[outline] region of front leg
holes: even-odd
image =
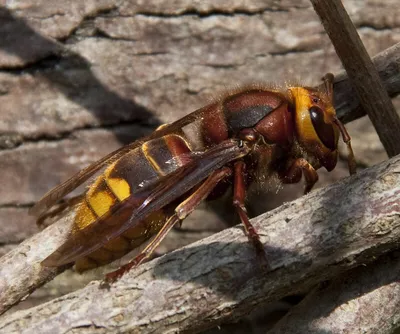
[[[300,159],[295,160],[293,164],[285,171],[281,173],[279,173],[279,177],[282,182],[287,184],[290,183],[296,183],[300,181],[302,173],[304,174],[305,180],[305,185],[304,194],[310,192],[313,187],[318,180],[318,175],[316,171],[309,162],[303,158],[298,158]]]

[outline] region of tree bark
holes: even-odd
[[[318,83],[319,78],[327,71],[338,72],[340,63],[308,0],[262,1],[255,0],[201,1],[166,1],[152,0],[141,2],[105,0],[87,1],[22,0],[17,2],[7,2],[0,10],[0,182],[0,256],[15,248],[11,255],[0,260],[8,274],[0,270],[0,305],[3,311],[61,271],[44,271],[38,265],[39,261],[62,242],[65,232],[61,220],[57,226],[18,247],[19,242],[37,232],[33,217],[27,215],[27,209],[47,191],[88,164],[117,148],[151,131],[158,124],[172,121],[209,102],[215,94],[235,85],[257,82],[282,82],[296,80],[309,85]],[[396,0],[381,2],[348,0],[344,2],[351,10],[351,16],[370,54],[374,54],[400,41],[398,31],[398,8]],[[197,209],[183,226],[188,233],[172,231],[177,237],[166,241],[159,249],[161,253],[224,227],[224,221],[205,218]],[[391,98],[400,92],[399,48],[398,44],[373,58]],[[340,118],[346,122],[365,115],[346,77],[338,76],[335,85],[335,104]],[[369,164],[376,164],[382,150],[368,139],[363,126],[361,133],[349,131],[353,138],[361,137],[366,151],[375,159]],[[339,160],[338,168],[328,175],[330,181],[341,178],[346,173]],[[73,279],[63,284],[64,289],[76,290],[76,275],[70,272]],[[53,281],[42,294],[53,295],[57,282]],[[268,196],[268,204],[278,203],[284,191],[277,196]],[[355,145],[355,156],[360,160],[366,155]],[[400,98],[393,101],[399,106]],[[35,255],[37,249],[44,251]]]
[[[261,302],[274,300],[308,290],[317,283],[331,278],[353,267],[373,261],[378,256],[395,249],[400,241],[400,157],[396,157],[381,164],[363,171],[355,176],[310,194],[254,219],[253,223],[260,235],[272,268],[267,272],[258,265],[256,255],[240,227],[232,228],[143,265],[131,271],[108,289],[99,282],[94,282],[83,289],[27,311],[19,311],[1,320],[0,332],[9,333],[22,330],[37,332],[72,331],[85,332],[121,332],[162,333],[170,331],[185,331],[196,332],[216,325],[224,321],[233,321],[254,308]],[[5,256],[9,263],[16,254],[31,262],[26,268],[36,268],[39,277],[46,269],[40,269],[39,261],[51,251],[51,245],[33,244],[29,240],[20,245],[26,249],[23,255],[19,252]],[[59,231],[57,238],[61,238],[60,224],[56,224],[42,233],[42,240],[47,240],[49,231]],[[13,278],[5,276],[9,273],[3,259],[2,284],[13,282]]]
[[[25,247],[33,248],[43,240],[48,240],[48,248],[61,243],[62,239],[59,235],[64,233],[71,225],[69,218],[66,223],[64,218],[57,226],[51,227],[48,236],[43,236],[40,234],[35,235],[29,242],[29,246],[22,245],[16,248],[14,252],[1,259],[3,264],[9,264],[4,270],[7,272],[8,282],[13,282],[12,286],[5,288],[9,283],[3,282],[0,286],[0,313],[4,312],[10,307],[28,295],[38,287],[52,279],[61,270],[50,270],[46,269],[44,272],[40,269],[32,267],[31,264],[34,260],[22,257],[23,263],[19,264],[21,260],[20,254],[25,254]],[[387,79],[388,89],[392,95],[400,92],[400,72],[393,70],[397,65],[400,60],[399,52],[400,48],[400,42],[376,57],[377,66],[381,71],[382,77]],[[341,73],[335,86],[335,94],[344,100],[337,100],[338,106],[343,106],[342,113],[344,120],[351,119],[351,113],[360,111],[355,96],[351,94],[351,87],[348,82],[348,79]],[[13,296],[9,297],[7,291],[13,291]],[[13,270],[17,263],[19,270]],[[351,101],[347,103],[347,98]]]
[[[350,122],[366,115],[365,111],[361,106],[354,89],[351,84],[346,73],[342,72],[336,76],[334,88],[334,96],[335,106],[339,118],[345,123]],[[373,57],[372,60],[387,91],[390,97],[394,97],[400,94],[400,73],[399,69],[400,63],[400,43],[397,43]]]
[[[316,289],[311,293],[298,305],[293,308],[287,315],[282,318],[268,334],[299,334],[304,333],[317,334],[329,330],[329,333],[350,333],[357,334],[366,333],[389,334],[399,327],[400,315],[400,251],[395,252],[379,257],[374,263],[367,266],[361,266],[351,270],[333,281]]]

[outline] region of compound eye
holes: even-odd
[[[335,135],[333,125],[325,123],[323,110],[319,107],[313,106],[309,110],[312,123],[317,134],[322,143],[328,148],[333,151],[336,149]]]

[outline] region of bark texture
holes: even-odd
[[[25,254],[25,246],[20,246],[13,252],[3,257],[4,262],[3,273],[3,277],[4,281],[0,290],[0,297],[2,301],[0,311],[3,312],[16,303],[22,298],[29,294],[34,290],[54,277],[54,275],[64,270],[52,270],[39,268],[35,268],[32,264],[37,262],[37,255],[40,259],[41,254],[35,254],[33,259],[29,258],[25,261],[21,261],[19,254]],[[54,244],[59,246],[64,238],[58,239],[57,236],[59,233],[56,227],[52,226],[48,235],[43,236],[39,234],[29,240],[29,248],[35,248],[35,245],[41,243],[41,240],[49,240],[45,246],[55,248]],[[61,222],[62,236],[70,227],[70,219],[67,219],[69,223]],[[210,232],[211,226],[208,226],[203,223],[203,228],[197,230],[198,237],[205,236],[198,233],[205,230]],[[184,245],[181,240],[173,245],[177,247]],[[391,62],[392,58],[386,58],[385,63]],[[204,215],[202,218],[199,218],[195,221],[200,221],[204,220]],[[344,78],[339,80],[341,83],[345,82]],[[18,264],[18,270],[15,270],[15,264]],[[397,79],[397,74],[390,77]],[[343,93],[338,96],[347,96]],[[50,241],[49,236],[54,236]],[[393,47],[395,50],[399,45]],[[348,87],[345,84],[341,87]],[[393,54],[388,52],[384,54]],[[395,61],[398,60],[394,57]]]
[[[132,270],[119,281],[108,288],[99,282],[93,282],[83,289],[26,311],[19,311],[0,320],[0,332],[9,333],[22,331],[49,333],[56,331],[103,332],[123,332],[160,333],[182,331],[196,332],[216,325],[221,322],[237,319],[250,311],[262,302],[274,300],[308,290],[317,283],[331,278],[353,267],[373,261],[375,257],[398,247],[400,236],[400,156],[392,159],[333,185],[312,193],[253,220],[267,251],[272,270],[267,271],[260,266],[254,251],[240,228],[231,228]],[[27,240],[24,256],[34,269],[39,267],[38,261],[51,251],[47,245],[36,245],[30,248]],[[58,229],[59,237],[64,233],[65,222],[59,222],[50,228]],[[42,238],[49,233],[48,229],[42,232]]]
[[[279,322],[268,334],[320,333],[329,331],[329,333],[374,333],[378,334],[391,333],[399,327],[400,315],[399,311],[400,305],[400,255],[397,251],[388,255],[379,257],[373,264],[359,267],[350,271],[341,277],[309,294],[301,303],[294,308],[284,317]]]
[[[6,254],[22,241],[38,231],[33,218],[27,215],[27,209],[47,191],[88,164],[100,158],[109,152],[151,131],[158,124],[172,121],[202,106],[227,89],[252,82],[300,82],[315,86],[326,71],[338,73],[342,67],[308,0],[261,1],[257,0],[197,1],[176,0],[172,1],[86,1],[22,0],[17,2],[0,2],[0,122],[0,255]],[[368,0],[364,1],[348,0],[343,2],[371,56],[400,42],[400,9],[396,0],[384,1]],[[11,282],[2,280],[15,297],[1,305],[4,310],[55,274],[26,264],[37,261],[39,256],[29,252],[38,246],[51,248],[62,239],[58,226],[53,235],[39,235],[12,253],[22,264],[2,258],[16,275]],[[232,218],[225,219],[220,215],[199,209],[185,224],[183,231],[174,231],[159,250],[163,253],[223,229]],[[366,166],[386,159],[386,155],[368,119],[362,118],[348,125],[358,161]],[[373,58],[390,96],[395,97],[400,90],[398,45]],[[335,86],[336,104],[340,117],[347,122],[365,115],[347,81],[339,78]],[[97,275],[78,277],[69,271],[60,279],[35,293],[38,299],[74,290]],[[258,204],[252,212],[260,213],[301,194],[301,186],[288,188],[277,197],[274,190],[266,200],[257,195],[249,200]],[[334,181],[347,175],[345,164],[340,164],[333,173],[322,175],[320,185]],[[399,110],[399,98],[393,101]]]

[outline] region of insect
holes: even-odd
[[[90,186],[78,204],[73,227],[64,244],[44,260],[41,264],[51,267],[74,263],[79,272],[111,262],[146,242],[146,246],[132,261],[106,276],[109,281],[116,280],[124,273],[148,258],[170,230],[185,219],[204,199],[213,195],[220,183],[233,183],[233,205],[238,214],[250,241],[259,253],[265,253],[257,233],[250,222],[245,206],[246,188],[257,176],[259,170],[268,171],[268,175],[276,175],[282,183],[297,183],[304,174],[306,194],[310,191],[318,179],[317,169],[324,166],[329,172],[336,167],[338,152],[337,145],[340,132],[348,148],[348,162],[350,175],[355,173],[355,161],[348,133],[343,125],[337,118],[333,103],[333,75],[329,73],[323,77],[323,84],[317,89],[297,86],[278,89],[252,87],[228,93],[225,97],[170,124],[162,126],[149,136],[121,148],[92,164],[46,194],[30,211],[39,217],[58,201],[105,166],[105,169]]]

